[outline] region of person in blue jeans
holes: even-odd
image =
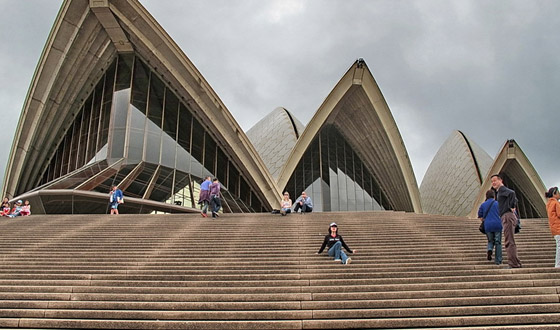
[[[120,204],[124,202],[124,198],[123,193],[118,187],[114,185],[111,188],[109,200],[111,211],[110,209],[110,213],[111,215],[115,214],[118,215],[119,213],[118,208]]]
[[[480,205],[478,212],[479,219],[484,220],[484,226],[488,242],[487,247],[487,260],[492,261],[492,253],[495,249],[495,263],[499,266],[502,262],[502,246],[501,242],[502,238],[502,221],[499,214],[498,202],[495,199],[495,192],[491,189],[486,192],[486,201]]]
[[[210,186],[210,197],[212,214],[212,218],[220,217],[218,213],[221,207],[221,186],[218,179],[214,178],[212,183]]]
[[[303,191],[300,197],[297,198],[294,204],[294,213],[297,213],[301,208],[301,214],[303,214],[308,213],[313,211],[313,204],[311,198],[307,195],[305,191]]]
[[[351,250],[346,244],[343,239],[341,235],[338,234],[338,229],[337,224],[333,222],[329,226],[329,233],[325,237],[322,246],[316,254],[321,254],[326,246],[328,249],[328,255],[334,258],[334,261],[339,261],[343,264],[349,264],[353,261],[346,254],[342,249],[343,246],[348,252],[353,254],[357,252],[357,250]]]
[[[209,207],[210,203],[210,186],[212,182],[210,176],[207,176],[200,186],[200,192],[198,204],[202,205],[201,211],[201,215],[206,218],[207,216],[207,211]]]

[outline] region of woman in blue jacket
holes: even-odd
[[[120,204],[124,202],[124,198],[123,193],[117,186],[112,186],[111,188],[109,200],[111,209],[110,214],[119,214],[118,207]]]
[[[499,214],[498,203],[495,199],[495,192],[491,189],[486,192],[486,201],[480,205],[478,212],[479,219],[484,220],[484,226],[488,242],[487,247],[487,260],[492,260],[492,252],[495,248],[495,263],[499,266],[502,262],[502,247],[501,243],[502,233],[502,222]]]

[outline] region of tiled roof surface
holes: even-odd
[[[277,179],[283,166],[286,162],[299,136],[303,131],[304,125],[286,110],[286,109],[279,107],[262,119],[246,132],[248,137],[261,157],[274,179]]]
[[[492,158],[480,147],[468,139],[460,131],[453,131],[438,151],[427,170],[420,187],[420,193],[424,213],[460,216],[466,216],[472,208],[481,186],[480,174],[484,178],[492,163]],[[480,175],[477,170],[477,163]]]

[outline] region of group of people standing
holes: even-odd
[[[486,191],[486,201],[480,205],[478,212],[478,217],[484,222],[483,226],[487,239],[487,260],[492,261],[493,250],[495,255],[494,260],[497,265],[502,264],[502,247],[501,242],[503,233],[508,260],[508,268],[521,268],[522,264],[518,256],[516,243],[514,235],[520,230],[520,225],[519,214],[517,208],[518,201],[515,192],[504,185],[502,177],[495,173],[491,178],[492,189]],[[552,187],[544,194],[548,201],[546,206],[551,233],[554,237],[556,241],[556,250],[555,267],[560,269],[560,204],[558,201],[560,198],[560,193],[558,187]]]
[[[2,203],[0,212],[0,216],[3,216],[12,218],[20,216],[27,216],[31,215],[31,206],[28,200],[23,201],[21,200],[16,201],[12,207],[7,197],[5,197]]]
[[[487,238],[487,259],[491,262],[494,249],[495,253],[495,263],[499,266],[502,262],[502,248],[501,244],[502,236],[502,231],[505,241],[505,246],[508,257],[508,268],[521,268],[522,264],[518,257],[516,244],[514,235],[520,223],[517,208],[518,201],[515,192],[504,185],[502,177],[495,173],[491,178],[491,182],[492,188],[486,192],[486,201],[480,205],[478,212],[478,217],[484,221],[484,228]]]
[[[213,218],[219,217],[219,212],[221,208],[221,186],[217,178],[212,179],[210,176],[207,176],[200,186],[200,192],[198,204],[202,206],[201,213],[202,217],[208,217],[207,212],[210,207],[211,213]]]

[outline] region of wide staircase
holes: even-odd
[[[478,230],[478,220],[396,212],[364,212],[360,213],[331,213],[281,216],[269,214],[225,214],[215,220],[202,218],[198,215],[118,215],[35,216],[12,219],[0,218],[0,327],[16,328],[195,329],[321,329],[364,328],[387,329],[560,329],[560,271],[554,268],[555,243],[549,232],[546,219],[524,220],[522,232],[516,236],[523,269],[507,269],[486,259],[486,239]],[[331,221],[339,223],[339,230],[350,247],[358,250],[349,266],[336,263],[324,254],[316,255]]]

